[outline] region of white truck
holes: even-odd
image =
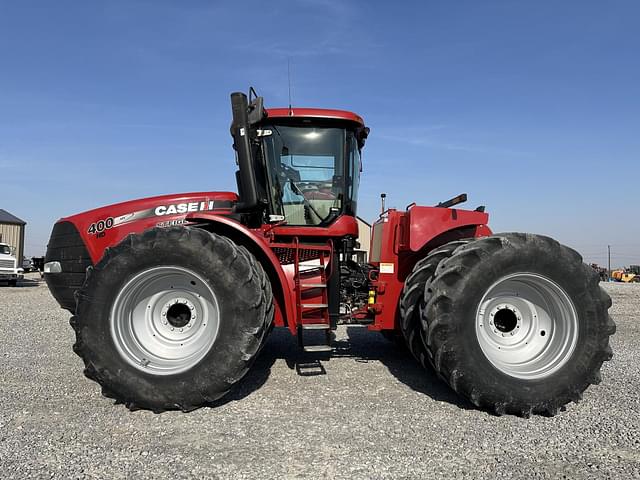
[[[10,286],[17,286],[17,281],[23,278],[23,269],[18,266],[16,257],[12,254],[12,250],[10,246],[0,242],[0,282],[7,281]]]

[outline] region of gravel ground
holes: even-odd
[[[0,477],[5,478],[428,478],[640,478],[640,306],[640,285],[605,284],[614,301],[611,312],[619,328],[613,339],[614,359],[603,367],[603,384],[589,388],[583,401],[552,418],[534,417],[528,420],[510,416],[495,417],[460,400],[428,372],[421,370],[408,356],[378,334],[356,327],[338,329],[337,355],[323,364],[327,375],[299,376],[293,366],[300,354],[286,331],[274,331],[253,370],[226,402],[214,408],[204,408],[191,413],[171,412],[159,415],[144,411],[133,412],[102,397],[98,386],[83,376],[81,360],[72,352],[73,336],[68,313],[60,309],[35,274],[20,288],[0,287]]]

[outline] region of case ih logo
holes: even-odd
[[[209,201],[193,202],[165,205],[161,205],[150,209],[127,213],[116,217],[111,217],[91,223],[87,231],[88,234],[100,237],[104,236],[104,232],[112,228],[117,227],[155,216],[166,216],[182,214],[193,212],[214,210],[215,200],[207,200]],[[177,225],[177,223],[162,222],[162,226]],[[219,201],[218,205],[226,203],[223,201]]]
[[[159,206],[155,208],[154,212],[156,216],[161,216],[178,214],[182,214],[190,212],[204,211],[209,210],[213,210],[215,201],[211,200],[207,202],[193,202],[187,203],[173,204],[166,206]]]

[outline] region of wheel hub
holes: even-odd
[[[194,305],[185,298],[176,298],[173,303],[170,302],[166,304],[162,311],[162,316],[166,318],[167,322],[166,323],[176,328],[182,328],[186,326],[191,326],[192,315],[196,315],[195,313],[191,314],[195,309]]]
[[[198,274],[182,267],[164,266],[149,269],[139,273],[124,285],[115,298],[110,316],[112,337],[118,351],[127,362],[140,370],[159,375],[175,374],[187,370],[202,360],[210,350],[217,336],[219,321],[219,312],[217,299],[212,289]]]
[[[503,334],[508,333],[513,336],[516,329],[520,327],[521,316],[516,307],[512,305],[505,305],[496,308],[496,311],[491,313],[492,320],[490,322],[492,322],[496,330]]]
[[[570,357],[577,343],[578,327],[576,310],[568,296],[560,286],[548,278],[533,273],[519,273],[504,277],[489,288],[481,300],[476,316],[476,333],[479,345],[487,358],[501,372],[521,379],[534,379],[546,377],[559,369]]]

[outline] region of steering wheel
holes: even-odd
[[[331,190],[332,184],[328,182],[304,182],[297,184],[305,197],[310,200],[335,200],[337,195]]]

